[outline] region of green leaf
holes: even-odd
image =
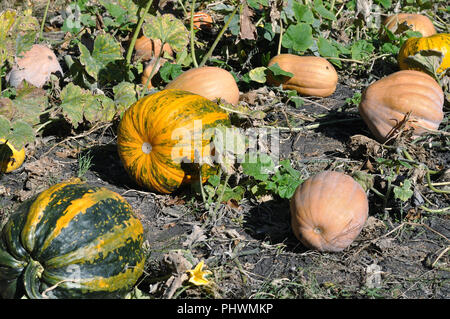
[[[115,114],[115,108],[114,101],[104,95],[85,95],[86,101],[84,106],[83,113],[84,117],[87,121],[91,123],[102,122],[108,122],[112,120]]]
[[[269,175],[274,173],[275,167],[272,159],[269,155],[265,154],[255,154],[247,153],[245,159],[245,161],[241,164],[243,169],[243,173],[261,181],[266,181],[269,177]]]
[[[303,106],[304,102],[304,101],[299,95],[298,97],[298,92],[294,90],[284,90],[287,92],[287,96],[288,96],[290,100],[294,102],[296,108]]]
[[[17,111],[15,113],[15,118],[19,118],[24,121],[32,125],[38,124],[40,121],[40,117],[41,113],[45,110],[48,104],[48,99],[46,95],[46,91],[42,89],[31,86],[25,86],[18,90],[15,99],[12,100],[14,105]]]
[[[74,83],[69,83],[61,92],[60,97],[62,102],[60,106],[62,108],[63,114],[66,118],[73,126],[75,128],[77,128],[79,124],[83,122],[83,110],[88,98],[87,98],[90,94],[90,92],[87,92],[80,87],[73,84]]]
[[[322,0],[315,0],[314,3],[314,10],[322,17],[326,19],[334,21],[336,20],[336,16],[330,11],[324,7]]]
[[[117,85],[113,87],[114,99],[115,106],[118,113],[121,114],[133,104],[137,101],[136,85],[128,82],[122,82]]]
[[[289,78],[294,76],[294,74],[290,72],[286,71],[285,71],[279,67],[278,63],[275,63],[267,68],[275,77],[278,76],[284,76],[289,77]]]
[[[440,67],[444,58],[444,54],[440,51],[436,50],[421,50],[413,56],[408,57],[404,60],[409,66],[420,69],[424,71],[432,76],[436,78],[437,76],[437,71]]]
[[[394,186],[393,193],[394,191],[394,197],[397,199],[399,199],[404,202],[411,198],[414,192],[411,189],[411,184],[410,180],[406,179],[403,184],[404,185],[398,186]]]
[[[283,47],[292,49],[295,51],[301,52],[305,51],[313,45],[314,43],[312,35],[312,29],[310,25],[304,23],[300,23],[295,25],[290,25],[286,31],[282,39],[282,43]]]
[[[94,42],[94,46],[92,54],[89,51],[81,42],[78,45],[80,52],[80,61],[85,67],[87,73],[97,80],[100,71],[106,68],[108,64],[117,60],[122,59],[120,43],[112,36],[108,34],[102,34],[96,37]]]
[[[0,138],[6,139],[11,129],[11,124],[10,122],[5,116],[1,115],[0,116]]]
[[[182,72],[183,74],[182,67],[180,64],[171,63],[167,62],[159,69],[159,73],[162,79],[167,83],[178,77]]]
[[[21,120],[17,120],[12,123],[11,128],[12,129],[6,139],[17,149],[21,149],[26,143],[31,142],[35,139],[35,133],[32,127],[27,123]]]
[[[373,45],[365,40],[360,40],[354,43],[353,43],[351,47],[351,51],[352,59],[357,60],[363,60],[367,59],[374,50],[375,49]]]
[[[164,14],[160,16],[151,16],[147,19],[143,25],[143,32],[146,37],[153,39],[160,39],[164,43],[168,43],[174,51],[178,52],[183,50],[187,45],[189,41],[189,33],[182,21],[178,19],[171,14]]]
[[[385,9],[389,9],[391,7],[392,3],[392,1],[390,0],[375,0],[375,3],[382,5]]]
[[[267,68],[265,67],[258,67],[249,71],[249,76],[251,80],[260,83],[265,83],[266,81],[266,75],[265,73]]]
[[[25,52],[31,49],[32,45],[34,44],[37,32],[33,31],[30,31],[23,34],[18,34],[16,40],[16,44],[15,48],[17,57],[22,57]]]
[[[319,52],[321,56],[326,57],[337,57],[339,56],[339,52],[335,46],[328,40],[322,37],[319,37],[318,44],[317,42]],[[330,61],[339,66],[341,66],[341,62],[338,60],[330,59]]]
[[[308,24],[312,24],[314,21],[314,16],[312,11],[309,6],[300,4],[299,2],[294,2],[292,7],[296,19],[298,23],[304,22]]]

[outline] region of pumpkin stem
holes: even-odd
[[[31,259],[25,269],[24,276],[24,285],[25,291],[28,297],[32,299],[44,299],[44,297],[39,291],[39,279],[43,269],[42,265],[38,262]]]

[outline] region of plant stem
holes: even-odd
[[[209,205],[206,200],[206,197],[202,181],[202,174],[201,169],[202,171],[202,164],[199,169],[199,181],[201,193],[203,202],[205,205],[206,209],[210,208],[209,207]]]
[[[330,121],[319,123],[309,125],[305,126],[292,128],[292,129],[288,127],[282,127],[264,126],[260,126],[260,128],[272,128],[277,129],[283,131],[288,131],[297,132],[310,129],[314,129],[318,128],[322,126],[336,124],[336,123],[349,122],[362,120],[359,118],[355,118],[353,119],[343,119]]]
[[[133,35],[129,46],[127,51],[126,60],[127,65],[130,65],[131,61],[131,58],[135,43],[137,39],[143,23],[146,15],[149,10],[153,0],[149,0],[147,3],[146,7],[144,9],[142,16],[140,16],[139,20]],[[139,12],[141,11],[142,7],[139,7]],[[162,52],[162,48],[161,46],[161,50]]]
[[[225,190],[228,184],[228,181],[231,175],[230,174],[226,174],[226,175],[223,187],[220,195],[216,203],[216,205],[214,209],[213,215],[214,221],[216,216],[216,215],[221,204],[223,196],[225,192]]]
[[[190,17],[190,40],[191,54],[193,62],[195,68],[198,68],[198,63],[196,59],[195,48],[194,42],[195,38],[194,28],[193,19],[194,15],[195,5],[196,0],[192,0],[191,10]]]
[[[48,12],[50,1],[51,0],[47,0],[47,2],[44,13],[43,19],[41,25],[39,37],[39,41],[42,41],[43,35],[44,26]]]
[[[278,44],[277,51],[277,55],[280,55],[281,51],[282,40],[283,34],[283,24],[281,14],[280,15],[280,34]]]
[[[433,210],[435,209],[430,209],[422,205],[422,206],[418,207],[427,212],[441,214],[450,214],[450,212],[447,212],[450,210],[450,206],[440,209]]]
[[[237,6],[233,11],[224,26],[219,33],[209,50],[203,58],[199,65],[199,67],[200,67],[204,66],[207,61],[212,54],[214,50],[221,38],[224,33],[228,27],[232,19],[236,13],[238,9],[242,10],[243,5],[241,2],[240,6]]]
[[[146,81],[146,82],[143,89],[140,93],[139,95],[139,99],[141,99],[147,92],[148,88],[148,84],[150,83],[153,76],[157,67],[159,64],[160,59],[163,53],[163,49],[162,48],[164,47],[165,43],[163,40],[161,43],[161,49],[154,63],[150,74]]]
[[[184,5],[181,0],[178,0],[179,5],[181,6],[186,17],[188,14],[188,13]]]

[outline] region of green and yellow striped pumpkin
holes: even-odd
[[[89,186],[78,179],[72,179],[53,186],[23,204],[17,212],[12,215],[2,230],[0,240],[0,295],[4,298],[20,298],[24,293],[30,298],[122,298],[135,284],[143,272],[145,259],[142,247],[143,237],[143,226],[133,213],[130,205],[118,194],[106,188]]]
[[[227,113],[215,103],[199,95],[176,89],[166,89],[141,99],[131,106],[125,113],[120,123],[117,134],[118,151],[122,162],[127,172],[139,185],[160,193],[171,193],[182,185],[187,184],[198,178],[199,172],[198,158],[213,155],[214,149],[211,144],[214,128],[220,124],[229,126],[230,122]],[[202,165],[202,182],[215,171],[211,166]]]

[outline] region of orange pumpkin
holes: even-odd
[[[277,86],[282,85],[283,89],[295,90],[302,95],[324,97],[331,95],[335,92],[338,80],[337,72],[331,63],[322,57],[310,56],[299,56],[292,54],[279,54],[271,59],[267,65],[270,66],[277,64],[282,70],[293,73],[293,77],[282,76],[281,79],[273,77],[270,73],[267,79],[268,83]]]
[[[136,60],[140,59],[142,61],[147,61],[152,59],[152,57],[159,55],[161,50],[161,39],[150,39],[143,35],[136,40],[135,45],[135,58]],[[171,56],[173,56],[173,52],[169,44],[165,43],[162,50]]]
[[[194,13],[193,20],[193,26],[195,30],[202,29],[208,29],[212,28],[213,20],[211,16],[208,13],[200,11],[201,12]],[[187,15],[189,20],[190,20],[191,13],[189,11]]]
[[[422,134],[428,129],[436,130],[443,119],[443,113],[444,95],[441,87],[432,77],[423,72],[411,70],[402,70],[394,73],[371,84],[363,93],[359,107],[359,111],[361,116],[375,137],[381,142],[385,142],[395,131],[397,126],[404,120],[407,113],[411,112],[407,123],[405,123],[405,128],[413,128],[416,135]]]
[[[152,72],[154,66],[156,61],[156,57],[153,57],[147,64],[142,75],[141,79],[141,83],[145,86],[148,80],[147,88],[149,89],[153,88],[152,80],[153,78],[157,73],[162,65],[164,65],[167,60],[168,59],[160,58],[160,59],[153,72],[153,74],[150,72]],[[149,81],[148,79],[151,74],[152,74],[152,77]]]
[[[50,74],[58,72],[63,73],[62,69],[53,50],[43,45],[36,44],[31,47],[30,50],[23,52],[21,57],[16,57],[15,63],[6,78],[12,86],[18,88],[22,82],[24,80],[36,87],[41,88],[50,78]]]
[[[214,100],[219,98],[233,104],[237,104],[239,100],[239,89],[233,76],[231,73],[218,67],[206,66],[202,67],[191,69],[181,74],[166,86],[167,89],[179,89],[198,94],[207,98],[207,99]]]
[[[197,156],[205,156],[213,155],[212,136],[206,131],[218,125],[231,126],[227,113],[216,104],[201,96],[184,91],[173,89],[160,91],[147,96],[139,100],[127,109],[122,118],[118,128],[117,136],[118,152],[125,169],[132,178],[140,185],[152,191],[163,193],[171,193],[183,185],[199,179],[199,164],[196,160]],[[204,181],[217,171],[206,164],[202,166],[202,176]]]
[[[423,37],[427,37],[431,35],[436,34],[436,30],[431,20],[426,16],[421,14],[409,13],[400,13],[387,17],[383,23],[386,27],[388,29],[395,34],[400,34],[405,30],[399,26],[404,23],[412,30],[420,32]]]
[[[346,174],[332,171],[325,171],[307,179],[297,188],[290,202],[291,218],[291,225],[294,235],[307,247],[326,252],[336,252],[341,251],[348,247],[360,233],[368,217],[368,200],[365,191],[355,180]]]

